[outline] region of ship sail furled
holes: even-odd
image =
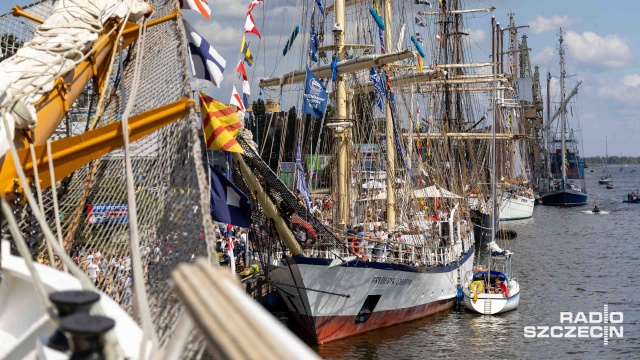
[[[246,183],[240,189],[251,194],[254,214],[260,241],[255,247],[270,270],[268,275],[281,293],[293,315],[320,343],[428,315],[454,305],[460,278],[471,271],[474,248],[467,202],[463,194],[475,184],[485,183],[486,165],[481,162],[488,147],[472,137],[448,135],[467,133],[472,125],[479,121],[484,110],[469,89],[471,84],[491,82],[491,76],[467,70],[486,65],[465,62],[464,54],[451,49],[462,49],[463,13],[447,2],[439,12],[444,18],[414,24],[415,14],[424,9],[425,4],[385,1],[338,1],[326,6],[326,14],[313,23],[318,39],[310,53],[303,45],[290,49],[300,54],[293,65],[278,54],[276,60],[284,75],[260,81],[260,88],[277,88],[275,103],[293,105],[287,116],[293,129],[282,126],[279,153],[274,151],[277,135],[262,139],[260,149],[250,152],[239,139],[248,156],[234,156],[239,166],[234,167],[234,180]],[[310,71],[324,82],[329,93],[329,105],[322,119],[298,118],[296,112],[303,100],[299,85],[305,78],[304,66],[315,66],[315,61],[305,60],[308,54],[316,55],[319,63]],[[301,157],[307,156],[306,171],[299,171],[310,185],[311,213],[306,209],[304,196],[295,196],[284,183],[285,162],[292,162],[296,139],[301,139]],[[312,5],[302,8],[302,30],[315,9]],[[410,35],[398,39],[393,32],[403,27]],[[269,166],[261,158],[278,159],[278,164]],[[427,109],[425,118],[420,118],[417,108]],[[437,132],[443,136],[430,138],[428,134]],[[424,291],[431,294],[430,298],[420,296]]]
[[[80,0],[57,1],[50,15],[35,32],[35,36],[14,54],[0,64],[0,108],[6,108],[6,116],[9,127],[0,126],[0,157],[8,150],[6,130],[13,139],[14,128],[25,129],[33,129],[38,123],[36,108],[45,106],[41,100],[43,95],[53,90],[55,86],[63,86],[71,80],[65,76],[63,84],[54,82],[56,78],[64,76],[85,58],[84,53],[91,48],[103,30],[106,22],[114,17],[125,18],[134,23],[151,12],[150,4],[141,0],[104,0],[100,1]]]

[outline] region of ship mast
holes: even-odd
[[[387,100],[385,110],[386,138],[386,157],[387,163],[386,180],[387,198],[386,203],[387,225],[387,229],[391,229],[395,227],[395,195],[394,191],[395,169],[395,140],[393,122],[390,101]],[[383,0],[383,20],[385,24],[384,37],[385,48],[389,49],[392,43],[391,34],[391,0]]]
[[[566,129],[565,110],[566,106],[565,105],[564,80],[565,75],[564,62],[564,58],[563,39],[562,30],[560,29],[559,45],[560,68],[560,81],[561,103],[562,106],[560,115],[561,115],[561,133],[561,157],[562,179],[563,189],[566,185],[566,172],[565,161],[566,147],[565,140],[566,142],[565,129]]]
[[[342,230],[346,228],[347,223],[349,219],[349,201],[348,190],[349,182],[348,178],[349,170],[348,161],[350,135],[352,123],[347,119],[346,92],[346,83],[344,75],[338,74],[335,83],[335,90],[336,116],[332,121],[335,125],[336,121],[340,123],[344,126],[334,126],[335,136],[338,144],[338,228]],[[335,22],[333,31],[334,35],[334,55],[344,60],[344,30],[346,17],[345,12],[345,0],[336,0],[334,4],[334,10]]]

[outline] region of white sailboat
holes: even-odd
[[[463,286],[463,301],[467,309],[485,315],[492,315],[516,309],[519,303],[520,295],[520,287],[516,279],[511,276],[511,260],[512,252],[500,248],[496,242],[497,218],[496,220],[497,210],[496,161],[496,116],[494,110],[493,115],[491,157],[492,174],[491,189],[492,206],[491,217],[491,241],[487,246],[489,250],[488,269],[477,268],[472,277]],[[494,18],[492,22],[494,37],[497,32]],[[491,99],[496,99],[495,81]],[[497,53],[494,41],[493,56]],[[496,70],[494,64],[493,73],[495,78]]]
[[[606,185],[608,185],[612,183],[612,177],[610,173],[608,173],[608,150],[607,137],[605,137],[605,169],[603,170],[605,173],[599,180],[599,184]]]

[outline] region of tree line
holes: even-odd
[[[608,159],[604,156],[593,156],[589,157],[585,157],[584,159],[586,163],[590,166],[596,166],[603,165],[607,163],[611,165],[634,164],[640,164],[640,157],[634,156],[609,156]]]

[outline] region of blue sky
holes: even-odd
[[[561,26],[565,32],[567,73],[574,76],[568,80],[567,93],[571,90],[575,81],[582,79],[583,83],[573,105],[574,119],[579,118],[584,144],[584,156],[605,155],[605,136],[608,136],[609,155],[627,155],[640,156],[640,128],[638,124],[640,111],[640,34],[638,30],[640,2],[627,0],[613,2],[566,0],[519,0],[515,1],[497,0],[468,0],[463,2],[465,8],[497,7],[492,14],[480,14],[469,20],[467,26],[475,45],[471,48],[478,61],[486,61],[489,47],[489,22],[492,15],[506,28],[509,13],[514,12],[517,25],[530,25],[530,29],[522,29],[519,34],[527,34],[533,65],[540,66],[542,85],[546,84],[546,71],[558,75],[557,34]],[[247,69],[252,83],[251,102],[259,97],[257,83],[260,78],[281,74],[286,70],[300,67],[296,59],[290,57],[275,64],[273,60],[283,45],[282,34],[288,34],[294,22],[300,20],[300,11],[296,11],[295,5],[314,0],[266,0],[252,13],[263,36],[261,42],[250,34],[251,46],[257,65]],[[212,10],[212,19],[208,22],[195,12],[185,10],[185,16],[228,62],[222,88],[207,87],[211,95],[222,100],[229,98],[234,81],[238,90],[242,87],[234,73],[247,5],[251,1],[207,0]],[[14,4],[26,5],[31,1],[7,0],[0,3],[0,13],[8,12]],[[558,86],[554,79],[552,93],[557,93]]]

